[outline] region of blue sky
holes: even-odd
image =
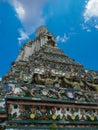
[[[1,77],[7,72],[10,70],[11,62],[12,62],[17,58],[18,54],[19,51],[23,44],[25,44],[29,39],[33,39],[35,35],[35,29],[41,25],[45,25],[51,33],[55,35],[58,43],[58,45],[64,52],[68,54],[69,57],[75,59],[75,61],[80,62],[83,64],[86,69],[97,70],[98,70],[98,38],[98,0],[0,0],[0,77]]]

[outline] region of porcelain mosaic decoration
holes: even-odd
[[[0,82],[0,130],[13,130],[22,129],[20,130],[29,129],[46,129],[50,130],[55,129],[53,130],[60,129],[81,129],[98,130],[98,72],[93,70],[86,70],[83,65],[79,63],[68,57],[63,51],[59,49],[55,40],[55,37],[50,33],[46,27],[42,26],[36,30],[36,36],[34,40],[29,40],[22,48],[16,60],[11,64],[11,68],[8,73],[4,76]]]

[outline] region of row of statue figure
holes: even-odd
[[[43,85],[54,86],[58,87],[67,88],[69,86],[75,89],[88,90],[98,91],[98,83],[95,82],[93,78],[92,81],[88,81],[84,78],[86,77],[82,78],[77,76],[73,76],[72,78],[71,74],[68,78],[66,74],[64,76],[54,75],[50,72],[52,71],[46,71],[43,75],[38,73],[37,74],[33,73],[35,74],[31,73],[24,73],[22,70],[17,76],[16,74],[14,78],[14,75],[10,76],[10,80],[9,77],[9,75],[6,80],[8,81],[11,80],[12,77],[12,81],[20,82],[24,82],[30,84],[39,84]]]
[[[81,90],[79,89],[83,90],[81,89],[85,90],[89,90],[98,91],[98,84],[94,83],[94,81],[87,81],[84,79],[79,78],[79,77],[75,79],[71,77],[72,78],[67,78],[65,74],[65,76],[51,76],[50,72],[46,73],[45,75],[35,74],[33,78],[33,82],[37,84],[39,84],[53,86],[65,88],[69,86],[75,89],[77,89]]]

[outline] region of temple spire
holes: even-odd
[[[27,44],[24,45],[24,46],[20,52],[20,53],[16,61],[23,60],[23,61],[27,61],[29,57],[30,56],[41,49],[43,46],[56,47],[55,37],[51,34],[45,26],[40,26],[36,31],[36,36],[33,42],[31,39]]]

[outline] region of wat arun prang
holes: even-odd
[[[59,49],[55,40],[55,37],[48,31],[46,27],[42,26],[37,29],[35,39],[33,40],[29,40],[28,43],[23,46],[19,54],[17,59],[11,64],[11,68],[9,72],[4,76],[0,84],[0,130],[3,129],[9,130],[16,129],[22,129],[20,130],[29,129],[34,130],[38,129],[42,130],[46,129],[50,130],[55,129],[53,130],[60,129],[77,129],[82,128],[80,129],[98,130],[98,72],[90,70],[85,69],[82,64],[79,63],[68,57],[63,51]]]

